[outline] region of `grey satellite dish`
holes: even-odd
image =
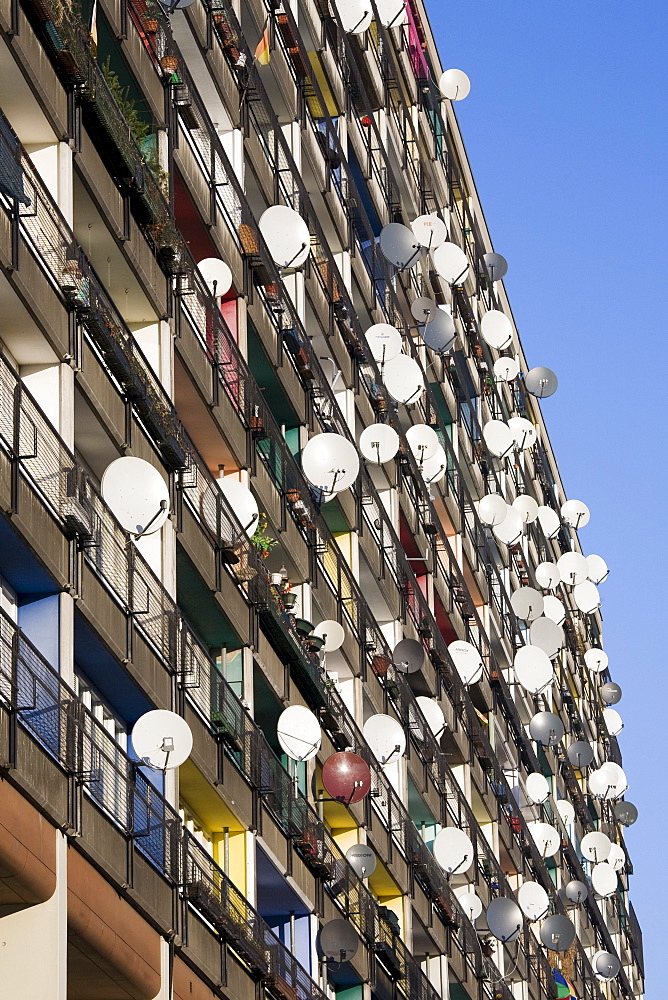
[[[437,307],[436,311],[432,314],[422,331],[422,337],[426,346],[438,353],[450,350],[454,343],[456,336],[455,324],[452,316],[441,307]]]
[[[195,0],[159,0],[159,4],[164,10],[166,14],[170,15],[175,12],[185,9],[191,6],[195,3]]]
[[[561,626],[565,620],[566,614],[566,608],[560,599],[553,595],[547,595],[544,599],[544,603],[543,610],[545,617],[551,619],[556,625]]]
[[[483,426],[483,438],[488,451],[493,455],[500,458],[507,456],[515,448],[515,438],[513,433],[509,426],[503,421],[495,419],[491,419]]]
[[[432,253],[435,268],[440,277],[450,284],[461,284],[467,278],[469,267],[468,258],[464,252],[457,244],[446,241],[436,248]]]
[[[542,562],[536,567],[535,574],[536,581],[539,586],[544,589],[552,590],[556,588],[560,582],[561,578],[559,570],[555,563],[549,562]],[[544,508],[543,509],[548,510],[551,508]]]
[[[298,213],[289,207],[281,205],[274,205],[265,210],[258,221],[258,226],[274,262],[281,268],[297,268],[305,262],[310,252],[310,234],[307,225]]]
[[[320,949],[326,958],[338,963],[349,962],[355,955],[359,947],[359,938],[354,928],[346,919],[334,919],[325,924],[320,931],[319,938]]]
[[[559,833],[552,825],[541,821],[536,821],[528,824],[528,827],[541,857],[545,858],[554,856],[560,848],[561,840]]]
[[[538,519],[545,538],[549,540],[557,535],[561,527],[561,523],[557,513],[553,508],[543,505],[538,507]]]
[[[382,252],[388,261],[400,270],[412,267],[420,257],[422,250],[421,243],[412,230],[400,223],[390,223],[381,230],[379,244]]]
[[[466,73],[458,69],[453,68],[445,71],[441,76],[438,83],[439,89],[443,97],[452,101],[457,101],[465,99],[468,95],[470,91],[470,80]]]
[[[436,836],[432,845],[433,854],[440,866],[449,874],[462,874],[470,869],[474,861],[474,853],[471,841],[465,832],[456,827],[444,827]]]
[[[587,580],[588,569],[585,557],[577,552],[571,551],[564,554],[558,559],[557,564],[561,577],[562,581],[569,586],[573,587]]]
[[[541,593],[530,587],[522,587],[512,593],[510,600],[511,607],[516,617],[524,621],[528,622],[532,621],[542,615],[544,602]]]
[[[395,666],[399,671],[409,674],[419,671],[422,667],[424,662],[425,654],[424,646],[418,640],[407,638],[399,641],[394,648],[392,656],[393,662]]]
[[[191,730],[185,719],[173,712],[165,710],[154,710],[146,713],[138,719],[132,730],[131,739],[133,750],[138,759],[152,769],[164,771],[178,767],[186,761],[192,751],[193,739]]]
[[[411,313],[416,322],[421,325],[427,323],[436,315],[436,311],[439,307],[433,299],[426,297],[419,297],[411,303]]]
[[[398,329],[389,324],[379,323],[368,328],[365,333],[365,338],[374,358],[381,366],[399,356],[401,352],[402,342],[401,334]]]
[[[528,798],[535,804],[541,804],[547,800],[550,794],[550,786],[546,777],[540,772],[534,772],[527,775],[526,782],[526,793]]]
[[[404,0],[376,0],[376,8],[380,22],[384,27],[389,28],[400,26],[406,22],[407,15]]]
[[[622,689],[617,683],[611,681],[604,683],[600,690],[600,695],[603,703],[609,706],[619,703],[622,697]]]
[[[553,713],[545,711],[533,716],[529,724],[530,735],[533,740],[543,746],[554,746],[560,742],[564,735],[564,726],[560,718]]]
[[[589,742],[582,740],[572,742],[567,750],[567,757],[572,766],[580,770],[590,766],[594,759],[594,752]]]
[[[325,639],[321,651],[325,653],[336,651],[341,647],[345,639],[345,629],[341,624],[334,620],[324,620],[317,625],[310,634]]]
[[[619,958],[615,955],[603,950],[599,950],[593,956],[591,962],[594,971],[598,979],[604,982],[609,982],[616,978],[620,971],[621,965]]]
[[[545,398],[554,394],[558,387],[558,380],[556,374],[548,368],[542,367],[535,367],[528,372],[525,377],[525,386],[528,392],[538,398]]]
[[[506,516],[502,522],[492,527],[493,533],[498,540],[508,545],[513,545],[518,543],[523,536],[524,528],[524,523],[520,514],[513,507],[508,507]]]
[[[420,245],[430,250],[437,247],[447,239],[447,227],[445,223],[436,213],[421,216],[415,219],[411,224],[411,228]]]
[[[538,504],[534,498],[525,494],[520,494],[512,501],[512,507],[520,513],[525,524],[533,523],[537,519],[538,513]]]
[[[242,526],[246,534],[249,538],[256,532],[259,515],[259,510],[257,502],[249,489],[233,476],[227,476],[216,480],[218,486],[232,511],[236,514],[237,519]],[[225,541],[232,541],[232,539],[225,539]]]
[[[482,338],[488,346],[496,350],[503,350],[507,348],[512,341],[513,333],[513,327],[511,321],[504,313],[499,310],[490,310],[482,316],[480,323],[480,333]]]
[[[209,289],[214,297],[222,297],[229,291],[232,285],[233,277],[232,273],[229,267],[225,262],[218,258],[209,257],[198,262],[197,267]]]
[[[584,652],[584,661],[587,668],[596,673],[602,673],[607,669],[609,661],[608,657],[604,650],[597,647],[592,647]]]
[[[335,0],[335,5],[339,15],[344,32],[352,34],[360,34],[366,31],[370,25],[373,19],[373,9],[371,4],[366,0]]]
[[[619,712],[612,708],[606,708],[603,712],[603,716],[604,722],[610,735],[615,736],[619,735],[623,728],[623,722]]]
[[[301,460],[304,473],[309,482],[327,494],[334,495],[350,487],[359,474],[359,455],[354,445],[341,435],[333,433],[318,433],[311,438],[302,451]]]
[[[589,890],[586,884],[578,880],[571,880],[566,886],[564,891],[567,899],[574,904],[579,905],[586,900],[589,894]]]
[[[604,898],[611,896],[617,891],[618,883],[618,875],[614,868],[606,862],[602,862],[594,865],[591,874],[592,887],[598,895]]]
[[[535,695],[545,690],[554,681],[554,673],[550,657],[541,649],[532,645],[526,645],[517,650],[513,664],[515,676],[520,685],[530,693]]]
[[[508,510],[508,506],[503,497],[499,494],[489,494],[482,497],[478,504],[478,513],[481,520],[486,524],[490,526],[494,526],[500,524],[506,517]]]
[[[125,531],[138,537],[156,532],[166,521],[169,514],[169,491],[162,474],[148,462],[139,458],[127,456],[119,458],[111,462],[104,471],[101,482],[102,496]]]
[[[377,860],[376,854],[372,848],[363,844],[353,844],[346,852],[346,858],[353,869],[359,878],[366,878],[372,875],[376,868]]]
[[[312,759],[319,751],[322,740],[322,732],[318,719],[308,708],[298,705],[293,705],[285,709],[279,717],[277,724],[277,738],[282,749],[287,756],[296,761],[306,761]]]
[[[477,918],[481,916],[483,909],[483,903],[479,896],[474,892],[465,892],[458,896],[457,900],[462,910],[471,923],[474,923]]]
[[[465,640],[456,640],[448,645],[448,650],[462,682],[466,685],[477,683],[481,678],[484,667],[483,661],[476,647]]]
[[[569,826],[573,824],[575,819],[575,812],[574,807],[570,801],[566,799],[559,799],[556,803],[557,809],[564,825]]]
[[[431,427],[425,424],[415,424],[408,428],[406,432],[406,438],[411,449],[418,463],[420,464],[436,455],[440,444],[438,436],[435,430]]]
[[[546,653],[548,657],[553,658],[563,647],[565,643],[565,637],[563,629],[551,619],[544,616],[542,616],[531,622],[529,633],[529,638],[532,645],[538,647]]]
[[[363,735],[370,749],[380,764],[385,765],[402,757],[405,752],[407,743],[403,726],[396,720],[390,716],[383,714],[375,714],[368,718],[363,727]]]
[[[364,428],[359,438],[359,448],[364,458],[368,461],[377,464],[383,464],[394,459],[399,449],[400,441],[398,433],[391,425],[376,423]]]
[[[424,378],[419,364],[412,358],[403,353],[384,364],[383,377],[386,389],[395,401],[399,403],[408,404],[415,402],[424,390]]]
[[[438,702],[427,696],[416,696],[416,702],[434,737],[437,739],[441,736],[446,727],[446,723],[444,714]]]
[[[597,555],[591,555],[586,557],[588,568],[588,574],[589,578],[594,584],[598,585],[605,581],[609,574],[609,569],[604,559]]]
[[[561,506],[561,517],[565,524],[576,529],[586,526],[590,519],[590,511],[586,504],[578,500],[568,500]]]
[[[579,610],[585,614],[592,614],[599,609],[601,603],[599,591],[595,584],[588,580],[582,583],[577,585],[573,588],[573,598],[575,603]]]
[[[616,843],[611,843],[609,853],[606,859],[607,863],[611,865],[616,871],[622,871],[626,863],[626,854],[620,845]]]
[[[497,381],[509,382],[514,380],[519,375],[519,363],[514,357],[506,356],[500,356],[494,363],[493,368],[494,376]]]
[[[637,821],[638,815],[638,810],[631,802],[625,801],[618,801],[614,807],[614,812],[618,822],[627,827],[632,825]]]
[[[554,914],[546,919],[541,927],[540,936],[542,943],[551,950],[559,952],[567,951],[574,942],[576,933],[574,925],[569,918],[561,914]]]
[[[517,893],[517,897],[520,908],[529,921],[534,922],[544,917],[548,910],[550,905],[550,899],[545,889],[538,883],[527,879],[520,887]]]
[[[508,270],[508,264],[506,260],[501,254],[493,252],[488,252],[483,255],[483,261],[489,276],[492,281],[502,280],[505,276]]]
[[[513,434],[516,446],[520,450],[525,450],[533,446],[537,439],[537,431],[535,426],[529,419],[522,417],[511,417],[508,421],[508,426]]]
[[[514,900],[506,897],[498,897],[490,901],[486,916],[489,929],[493,936],[504,943],[509,943],[515,941],[521,933],[523,925],[523,917],[521,909]]]
[[[583,858],[589,861],[596,863],[606,861],[610,852],[611,843],[608,837],[602,831],[594,830],[584,835],[581,840],[580,845],[580,850]]]

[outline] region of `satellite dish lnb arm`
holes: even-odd
[[[168,501],[164,500],[161,500],[157,511],[140,532],[136,533],[135,537],[138,538],[145,534],[151,526],[166,509],[168,505]]]

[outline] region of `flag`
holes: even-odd
[[[577,1000],[574,988],[558,969],[553,968],[552,971],[554,981],[557,987],[557,996],[558,1000]]]
[[[89,34],[93,53],[96,54],[98,45],[97,14],[97,0],[93,0],[91,15]]]
[[[260,65],[267,65],[270,61],[270,45],[268,20],[266,20],[262,36],[255,50],[254,57]]]

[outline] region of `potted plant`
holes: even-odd
[[[267,533],[267,515],[263,511],[259,516],[256,530],[250,539],[251,544],[257,549],[262,557],[266,559],[269,555],[272,549],[278,544],[278,540]]]

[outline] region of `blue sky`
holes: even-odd
[[[584,551],[602,554],[612,571],[602,588],[605,644],[613,678],[623,685],[621,745],[630,786],[628,796],[640,809],[640,819],[626,834],[635,867],[630,894],[644,931],[647,998],[658,1000],[664,975],[668,849],[663,831],[668,824],[664,787],[668,694],[663,652],[668,556],[666,541],[667,383],[665,293],[668,252],[667,172],[668,150],[667,76],[668,8],[654,0],[635,6],[619,0],[496,0],[426,0],[444,66],[464,69],[471,78],[471,94],[455,106],[495,249],[507,256],[510,266],[505,285],[530,364],[551,366],[561,379],[558,393],[542,405],[568,495],[586,501],[593,514],[589,525],[580,532]]]

